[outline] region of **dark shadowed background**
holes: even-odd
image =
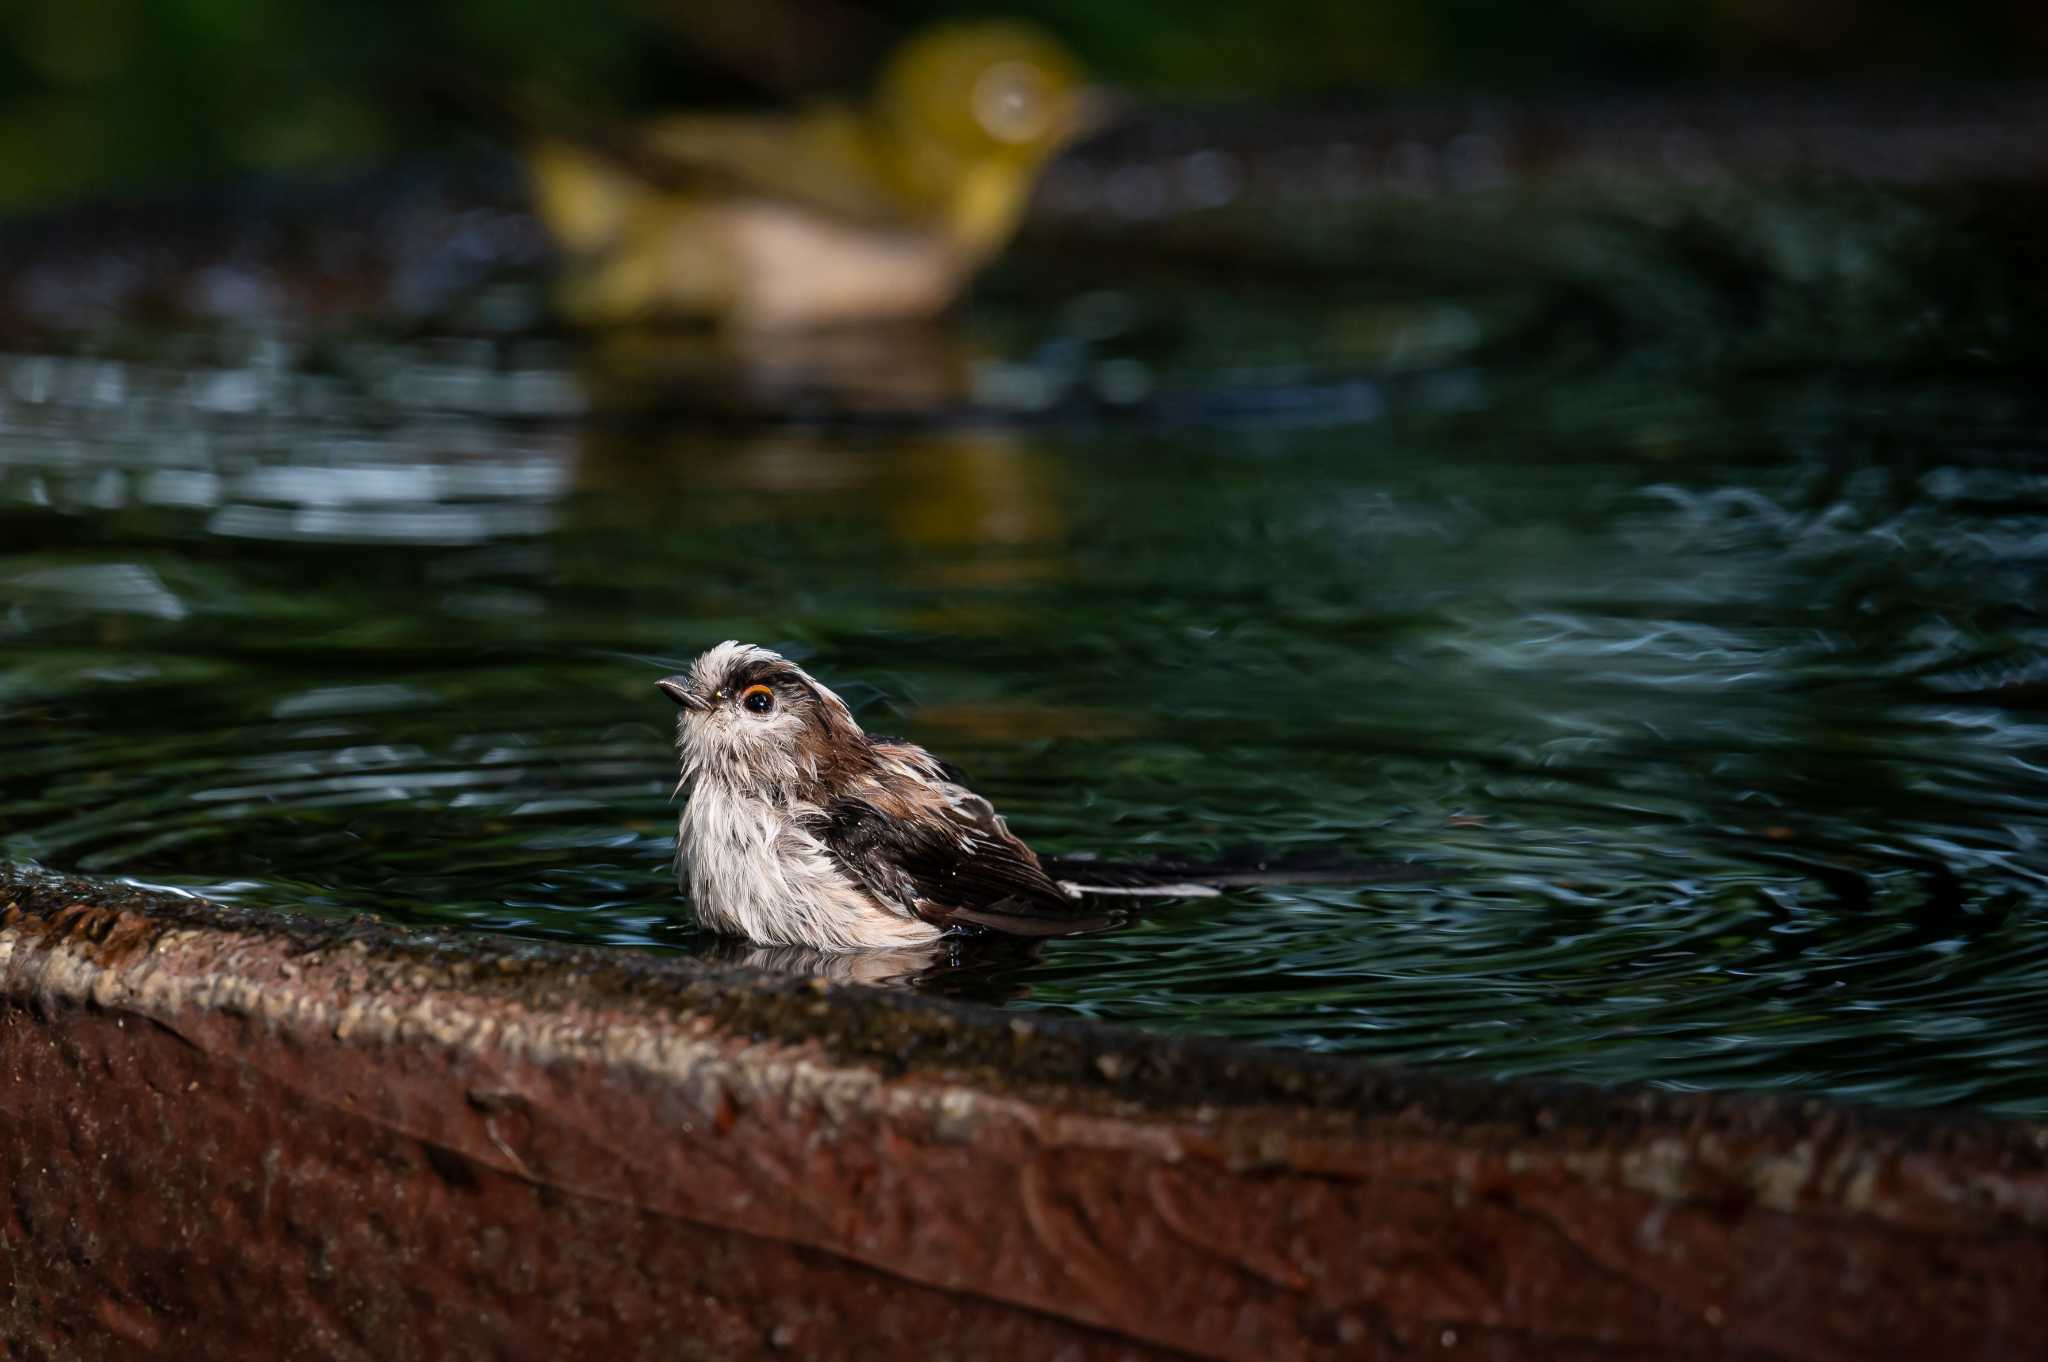
[[[931,19],[987,8],[939,3],[866,5],[840,0],[554,0],[524,5],[480,0],[323,0],[14,0],[0,12],[0,204],[38,203],[129,187],[214,179],[240,171],[361,161],[447,141],[464,120],[449,118],[449,97],[466,86],[557,95],[616,109],[772,98],[857,85],[889,42]],[[1005,11],[1036,19],[1071,43],[1106,79],[1157,95],[1309,98],[1470,87],[1533,93],[1706,81],[2006,79],[2039,70],[2048,51],[2048,8],[2029,0],[1945,4],[1906,0],[1580,0],[1535,6],[1516,0],[1458,0],[1424,5],[1398,0],[1191,0],[1170,6],[1078,0],[1022,0]]]

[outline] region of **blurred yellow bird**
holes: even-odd
[[[865,109],[829,105],[783,116],[685,115],[662,118],[638,130],[624,147],[546,136],[529,150],[538,212],[566,255],[557,302],[571,321],[594,325],[690,317],[751,331],[805,329],[926,317],[939,313],[1011,238],[1045,162],[1092,124],[1095,105],[1076,60],[1049,36],[1019,22],[977,21],[942,25],[913,38],[891,56]]]

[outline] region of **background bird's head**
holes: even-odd
[[[1100,122],[1100,97],[1086,87],[1080,62],[1052,37],[1027,24],[1002,19],[941,24],[914,36],[892,55],[879,78],[872,111],[901,191],[945,216],[954,239],[973,249],[994,248],[1010,235],[1041,167],[1062,148]]]
[[[860,730],[843,701],[793,663],[768,649],[727,640],[702,654],[685,673],[665,678],[657,684],[679,704],[678,745],[685,784],[709,777],[765,792],[825,780],[859,743]]]

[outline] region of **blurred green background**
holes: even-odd
[[[373,0],[289,4],[271,0],[13,0],[0,14],[0,209],[295,167],[356,164],[446,142],[473,126],[452,111],[459,91],[543,95],[623,110],[675,104],[765,102],[860,85],[880,51],[922,22],[985,9],[933,2],[875,6],[835,0]],[[1461,89],[1549,93],[1687,82],[2007,80],[2036,73],[2048,52],[2048,7],[2035,0],[1940,4],[1903,0],[1576,0],[1541,6],[1513,0],[1274,0],[1187,0],[1170,7],[1085,0],[1024,0],[1009,8],[1058,32],[1108,79],[1155,96],[1287,98]]]

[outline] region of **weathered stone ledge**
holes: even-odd
[[[1865,1111],[1817,1101],[1454,1081],[1367,1064],[1156,1036],[683,960],[288,918],[0,867],[0,1111],[6,1135],[0,1340],[19,1357],[498,1357],[1346,1358],[2011,1357],[2048,1351],[2048,1125]]]

